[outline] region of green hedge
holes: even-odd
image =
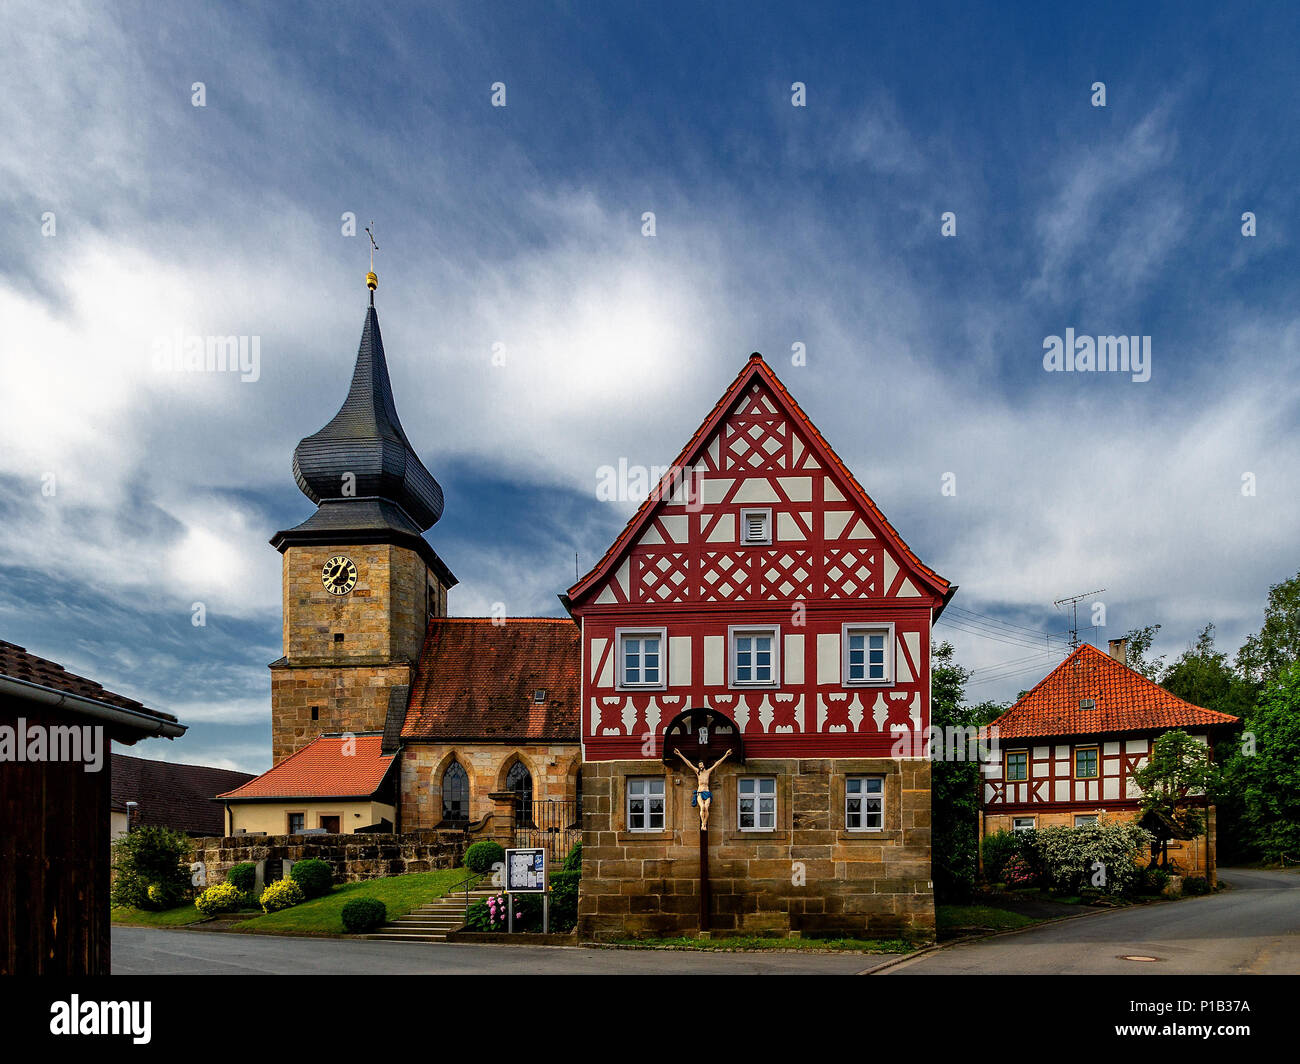
[[[319,858],[308,858],[294,863],[290,871],[290,879],[300,887],[305,898],[315,898],[329,893],[333,885],[333,870],[329,863]]]
[[[494,865],[504,862],[504,849],[496,842],[489,840],[483,840],[470,845],[465,852],[464,861],[465,866],[475,873],[485,874],[491,871]]]
[[[250,862],[242,862],[231,867],[226,875],[226,882],[233,884],[237,889],[246,894],[251,894],[255,888],[256,878],[256,865]]]
[[[348,901],[343,907],[340,914],[343,925],[350,932],[362,932],[381,926],[387,921],[386,905],[382,900],[371,898],[358,898]]]

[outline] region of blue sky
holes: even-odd
[[[1209,620],[1229,651],[1260,624],[1267,587],[1297,571],[1300,345],[1296,271],[1297,21],[1282,7],[1114,4],[1055,12],[1042,5],[459,4],[430,8],[381,5],[15,5],[0,67],[0,385],[10,400],[0,430],[0,635],[189,722],[183,741],[142,745],[141,755],[262,770],[269,764],[269,672],[280,651],[280,558],[266,540],[312,512],[289,473],[293,445],[332,417],[346,390],[364,309],[365,236],[341,235],[343,212],[377,224],[380,315],[400,413],[410,438],[447,492],[447,512],[428,538],[460,578],[453,613],[555,614],[579,553],[589,563],[601,554],[634,506],[595,500],[601,465],[668,463],[752,350],[761,350],[913,549],[962,589],[953,605],[1003,623],[940,626],[977,674],[971,695],[1009,699],[1057,660],[1028,633],[1065,631],[1054,598],[1106,587],[1103,641],[1139,624],[1163,624],[1157,651],[1175,656]],[[1151,336],[1152,376],[1044,372],[1043,339],[1066,332]],[[151,345],[173,333],[259,336],[261,376],[157,372]],[[491,107],[492,83],[506,84],[506,107]],[[807,107],[791,106],[793,82],[805,83]],[[207,626],[191,625],[192,603],[205,603]],[[1091,106],[1095,81],[1106,83],[1106,107]]]

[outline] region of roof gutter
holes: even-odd
[[[38,684],[0,675],[0,694],[7,694],[28,701],[54,706],[66,706],[73,711],[141,732],[148,736],[158,736],[173,739],[183,736],[187,730],[187,726],[171,721],[164,720],[150,713],[112,706],[80,696],[61,691]]]

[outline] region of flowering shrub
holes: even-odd
[[[261,906],[266,913],[279,911],[301,903],[305,900],[305,896],[300,886],[291,879],[282,879],[268,885],[264,890],[260,898]]]
[[[1070,894],[1090,887],[1111,894],[1133,893],[1144,881],[1144,868],[1137,863],[1137,858],[1149,852],[1152,835],[1134,823],[1103,818],[1096,823],[1077,827],[1051,827],[1038,831],[1036,841],[1047,881],[1053,889]]]
[[[507,896],[501,891],[471,905],[466,914],[466,929],[478,931],[506,931],[508,926]],[[524,930],[525,915],[516,897],[516,904],[514,930],[519,931]]]
[[[1037,878],[1035,871],[1024,857],[1017,855],[1010,858],[1003,867],[1002,874],[1003,880],[1008,887],[1027,887],[1033,885]]]
[[[237,910],[242,907],[247,897],[230,882],[224,882],[212,886],[203,891],[195,900],[195,907],[205,916],[213,916],[218,914]]]

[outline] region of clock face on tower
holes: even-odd
[[[347,556],[332,556],[322,567],[322,583],[327,592],[336,596],[347,595],[354,587],[357,580],[357,570],[355,565]]]

